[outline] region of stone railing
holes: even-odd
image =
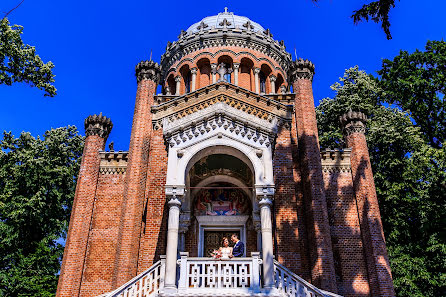
[[[321,290],[317,288],[283,266],[278,262],[274,261],[274,266],[275,286],[278,291],[284,296],[295,297],[342,297],[342,296],[332,293]]]
[[[160,261],[157,262],[144,272],[131,280],[114,291],[100,296],[105,297],[143,297],[158,296],[159,291],[163,288],[164,284],[165,262],[165,257],[162,257]]]
[[[206,292],[231,291],[235,290],[249,292],[253,293],[260,292],[261,285],[260,280],[261,265],[262,261],[259,256],[258,252],[251,253],[252,257],[248,258],[234,258],[230,260],[216,260],[212,258],[189,258],[187,253],[180,253],[181,257],[178,261],[180,268],[180,275],[178,283],[178,292],[182,291],[189,294],[196,292],[196,294],[201,296]]]

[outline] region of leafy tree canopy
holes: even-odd
[[[11,133],[4,132],[1,142],[0,159],[0,296],[54,296],[57,286],[58,273],[63,252],[63,247],[59,240],[65,237],[72,205],[83,146],[83,138],[74,126],[69,126],[64,128],[52,129],[46,132],[43,137],[34,138],[28,133],[23,133],[16,139]]]
[[[436,148],[440,148],[446,140],[446,103],[445,99],[446,89],[446,41],[428,41],[424,51],[417,50],[411,54],[406,51],[401,51],[399,55],[392,60],[384,59],[382,69],[377,73],[381,75],[380,86],[386,91],[386,96],[384,100],[392,104],[396,104],[405,110],[409,111],[417,126],[420,126],[426,139],[430,145]]]
[[[441,231],[446,215],[445,181],[446,177],[446,150],[444,146],[439,148],[432,146],[426,137],[427,131],[412,118],[418,116],[424,110],[420,108],[406,110],[399,105],[390,105],[385,102],[388,97],[387,90],[383,89],[380,81],[355,67],[346,70],[339,83],[335,83],[331,88],[336,91],[335,97],[323,99],[316,111],[318,121],[321,146],[330,147],[340,147],[344,144],[338,117],[348,110],[360,110],[368,115],[367,130],[367,138],[376,187],[395,286],[398,296],[441,296],[446,288],[446,239]]]
[[[355,25],[364,20],[367,21],[371,20],[376,23],[380,23],[388,39],[392,39],[390,28],[389,13],[391,9],[395,7],[395,2],[400,0],[377,0],[364,5],[359,9],[353,12],[352,18],[353,18]],[[313,2],[317,2],[321,0],[313,0]]]
[[[36,52],[35,47],[23,43],[21,36],[23,32],[23,27],[16,25],[10,26],[8,19],[6,17],[0,20],[0,84],[12,85],[17,82],[24,82],[41,90],[45,91],[45,96],[56,96],[56,89],[53,84],[55,80],[52,71],[54,64],[51,62],[44,63]]]

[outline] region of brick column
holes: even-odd
[[[115,270],[116,281],[114,283],[115,287],[120,286],[135,276],[137,272],[137,268],[140,236],[143,212],[143,205],[147,173],[149,144],[152,128],[152,116],[150,109],[154,102],[154,96],[160,77],[161,69],[159,65],[152,61],[143,61],[138,64],[135,69],[138,84],[136,98],[133,122],[130,142],[125,184],[124,187],[124,200],[118,238],[119,238]]]
[[[81,281],[87,246],[88,238],[95,198],[99,172],[100,160],[99,151],[104,149],[106,140],[113,126],[111,120],[101,114],[90,116],[85,120],[86,137],[73,205],[69,226],[68,234],[64,252],[63,260],[59,278],[56,296],[79,296]]]
[[[310,61],[301,59],[291,63],[289,76],[295,95],[295,110],[299,151],[305,199],[305,210],[307,215],[309,231],[308,232],[310,252],[310,256],[311,276],[313,284],[325,290],[332,292],[337,292],[336,285],[334,263],[326,199],[325,195],[319,144],[315,110],[312,89],[312,80],[314,73],[314,66]]]
[[[393,283],[380,214],[372,170],[369,155],[365,134],[365,128],[366,116],[360,112],[349,111],[339,118],[343,127],[347,147],[352,149],[351,156],[351,160],[353,183],[356,197],[361,230],[367,262],[367,267],[371,288],[372,296],[395,296]]]

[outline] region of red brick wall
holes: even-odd
[[[141,235],[141,249],[139,255],[138,273],[142,272],[147,269],[160,258],[158,257],[165,254],[165,248],[167,232],[167,213],[165,189],[167,168],[167,153],[164,141],[162,130],[153,130],[151,138],[151,143],[149,155],[149,168],[147,176],[146,199],[145,223]]]
[[[347,142],[347,146],[352,148],[351,158],[353,182],[357,202],[362,234],[364,243],[372,296],[395,296],[394,288],[382,225],[371,165],[366,140],[364,133],[358,132],[354,132],[346,137]]]
[[[303,179],[305,202],[305,208],[307,221],[310,256],[310,262],[312,281],[313,284],[327,291],[336,292],[336,287],[333,256],[326,200],[325,196],[320,153],[316,119],[311,80],[307,79],[296,79],[293,83],[293,89],[296,94],[295,108],[299,153],[301,165],[300,166]]]
[[[82,277],[82,282],[80,296],[96,296],[113,290],[113,280],[116,251],[118,236],[119,221],[121,216],[121,208],[123,200],[123,194],[125,174],[116,174],[100,174],[99,177],[95,203],[94,207],[92,224],[89,236],[85,265]]]
[[[347,170],[338,170],[334,167],[332,172],[324,171],[324,178],[328,208],[335,265],[335,269],[338,292],[341,295],[346,297],[361,296],[370,296],[370,291],[365,260],[358,215],[356,201],[354,194],[351,172]]]
[[[301,233],[303,222],[303,217],[298,215],[298,206],[295,188],[294,169],[292,154],[292,148],[291,131],[283,126],[278,132],[274,154],[273,164],[276,192],[274,200],[275,218],[275,242],[276,246],[275,251],[276,257],[279,262],[295,273],[301,275],[307,270],[307,263],[303,263],[307,258],[303,249],[303,243],[306,239]]]
[[[104,139],[96,135],[91,135],[86,138],[82,159],[70,221],[68,233],[58,285],[56,296],[78,296],[80,289],[82,274],[87,246],[88,235],[90,227],[98,178],[100,160],[99,151],[103,149],[105,144]]]
[[[153,80],[144,79],[138,83],[133,121],[129,150],[128,162],[125,181],[123,210],[119,232],[119,239],[117,251],[117,262],[115,274],[116,275],[115,286],[118,287],[126,282],[136,275],[137,271],[138,257],[142,219],[144,198],[147,172],[150,135],[152,128],[150,107],[153,105],[153,98],[157,85]]]

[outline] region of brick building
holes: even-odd
[[[112,127],[111,120],[100,114],[85,119],[86,140],[60,276],[57,296],[251,296],[395,296],[365,136],[365,115],[352,111],[340,116],[348,149],[320,151],[312,89],[314,65],[307,60],[292,60],[283,43],[274,40],[270,31],[245,17],[238,16],[226,10],[222,13],[205,18],[181,33],[177,41],[168,44],[160,64],[150,61],[140,62],[136,67],[137,89],[133,123],[128,152],[105,150],[105,144]],[[234,233],[245,243],[244,256],[225,261],[210,258],[210,253],[221,246],[222,237]],[[163,94],[154,95],[160,83]]]

